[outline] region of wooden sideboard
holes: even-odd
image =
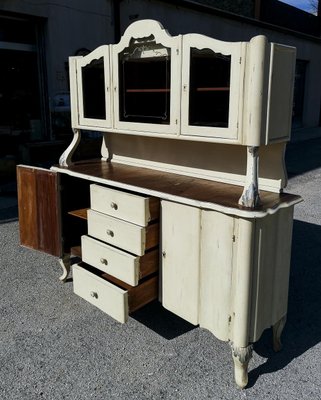
[[[285,145],[290,136],[295,49],[269,42],[262,35],[247,42],[226,43],[197,34],[170,36],[156,20],[137,21],[129,27],[118,44],[101,46],[85,57],[70,57],[70,70],[73,140],[61,157],[60,162],[49,170],[28,166],[18,166],[18,181],[20,236],[22,245],[58,256],[63,270],[60,280],[65,281],[69,273],[71,256],[78,256],[82,261],[73,266],[74,292],[122,323],[126,322],[129,314],[153,300],[158,299],[164,307],[193,324],[209,330],[219,339],[230,343],[234,362],[236,383],[243,388],[248,382],[248,365],[254,344],[266,328],[273,327],[273,347],[277,352],[281,347],[280,337],[286,320],[293,216],[294,205],[301,201],[300,197],[284,192],[286,177],[284,162]],[[73,162],[72,157],[81,139],[81,130],[101,131],[102,145],[101,159]]]

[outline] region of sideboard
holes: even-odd
[[[285,146],[290,137],[295,54],[295,48],[268,42],[266,37],[258,36],[247,42],[223,42],[198,34],[170,36],[156,20],[142,20],[129,26],[118,44],[102,46],[83,57],[69,57],[73,139],[58,163],[48,170],[21,164],[17,169],[21,244],[57,256],[63,271],[60,280],[65,281],[69,273],[71,256],[78,256],[81,261],[72,267],[74,292],[120,322],[125,323],[131,313],[153,300],[159,300],[165,308],[193,324],[209,330],[219,339],[231,345],[236,384],[243,389],[248,383],[248,364],[252,354],[252,346],[267,328],[273,327],[273,347],[277,352],[281,347],[281,334],[286,320],[294,205],[301,201],[301,197],[284,192],[286,177],[284,158]],[[73,155],[80,141],[83,129],[102,133],[101,159],[73,162]]]

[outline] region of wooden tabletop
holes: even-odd
[[[100,160],[95,162],[85,162],[66,167],[56,166],[52,167],[52,170],[120,188],[139,192],[147,195],[154,196],[183,203],[230,213],[241,216],[256,217],[260,217],[274,212],[279,208],[286,207],[301,201],[300,196],[286,193],[276,193],[265,191],[260,191],[261,205],[254,210],[242,206],[237,203],[243,192],[243,187],[214,181],[165,172],[155,170],[148,168],[137,167],[103,161]],[[221,208],[226,208],[230,210],[221,210]]]

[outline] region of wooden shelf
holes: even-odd
[[[213,92],[220,91],[228,91],[231,89],[228,87],[200,87],[195,89],[197,90],[195,91],[200,92],[211,92],[215,91]]]
[[[68,214],[82,219],[87,220],[87,212],[88,208],[82,208],[84,209],[73,210],[68,212]]]
[[[81,246],[79,245],[80,246],[75,246],[71,247],[70,252],[71,255],[74,256],[81,258],[82,257]]]
[[[149,89],[126,89],[126,93],[166,93],[170,92],[170,89],[165,88],[161,88],[157,89],[151,88]]]

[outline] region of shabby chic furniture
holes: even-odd
[[[282,192],[287,183],[283,152],[290,137],[295,48],[268,42],[264,36],[256,36],[249,42],[223,42],[197,34],[170,36],[157,21],[143,20],[130,25],[118,44],[102,46],[84,57],[70,57],[71,114],[74,138],[57,165],[48,170],[25,166],[18,166],[19,210],[21,244],[59,256],[64,271],[61,280],[65,281],[69,272],[71,255],[78,255],[82,261],[73,266],[74,292],[121,322],[126,322],[129,313],[158,298],[164,307],[193,324],[208,329],[219,339],[230,343],[234,362],[236,383],[243,388],[248,382],[248,365],[252,352],[252,346],[266,328],[273,327],[273,346],[277,352],[281,347],[280,337],[286,320],[290,262],[293,209],[300,197]],[[81,130],[101,131],[102,139],[101,159],[73,162],[72,158],[81,139]]]

